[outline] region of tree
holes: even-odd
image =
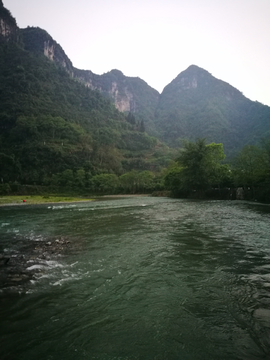
[[[216,184],[220,184],[222,171],[220,170],[225,166],[220,163],[225,157],[222,144],[218,144],[212,143],[207,145],[205,139],[197,139],[196,142],[185,141],[184,146],[177,161],[182,170],[178,172],[181,174],[181,186],[184,191],[197,191],[200,197],[202,196],[206,189]]]
[[[177,197],[181,195],[183,195],[183,183],[182,178],[183,168],[181,167],[177,164],[175,164],[175,165],[168,169],[164,178],[164,184],[165,188],[171,192],[172,196]]]
[[[270,138],[263,138],[261,142],[261,147],[263,152],[264,170],[264,180],[267,185],[268,183],[268,187],[270,187]]]
[[[93,190],[96,192],[109,194],[113,194],[118,186],[118,177],[114,174],[98,174],[100,175],[96,175],[91,179],[92,181]]]
[[[72,188],[74,180],[74,178],[73,171],[71,169],[67,169],[61,173],[59,181],[60,181],[60,185],[65,187]]]
[[[145,132],[145,127],[144,120],[141,120],[140,124],[139,125],[139,130],[138,128],[139,132]]]
[[[138,181],[137,190],[142,193],[145,193],[152,190],[154,186],[154,174],[150,171],[143,171],[138,173]]]
[[[139,179],[139,175],[138,171],[133,170],[131,171],[126,173],[120,176],[119,180],[121,186],[124,191],[125,192],[134,194],[137,190]]]
[[[84,189],[86,185],[86,173],[84,169],[78,169],[75,174],[74,184],[77,189]]]
[[[20,168],[19,164],[15,161],[14,155],[7,155],[3,153],[0,153],[0,183],[3,183],[11,181],[15,181],[19,176],[20,172]]]
[[[258,182],[264,178],[264,173],[266,168],[265,165],[265,160],[266,160],[264,151],[256,146],[248,145],[243,148],[235,159],[234,162],[234,177],[236,185],[246,187],[252,187],[258,183]]]
[[[135,125],[136,124],[136,120],[134,114],[130,112],[129,112],[126,118],[128,122],[132,125]]]

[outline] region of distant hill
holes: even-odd
[[[179,145],[181,139],[185,139],[194,140],[199,137],[205,137],[208,142],[223,142],[226,154],[240,150],[245,144],[250,144],[258,142],[261,138],[270,134],[270,107],[261,104],[248,99],[239,91],[227,83],[217,79],[205,70],[197,66],[193,65],[182,72],[168,85],[164,89],[160,96],[155,115],[155,124],[161,139],[165,141],[172,146]]]

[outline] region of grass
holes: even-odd
[[[11,204],[36,204],[49,203],[70,202],[88,201],[92,201],[93,199],[77,197],[61,196],[53,196],[55,195],[50,196],[46,195],[47,196],[33,195],[21,196],[15,195],[17,196],[0,196],[0,205]],[[25,200],[25,202],[22,201]]]

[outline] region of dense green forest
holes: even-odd
[[[258,146],[249,145],[244,147],[233,160],[228,163],[224,162],[225,156],[222,144],[211,143],[207,144],[205,139],[198,139],[194,142],[186,141],[178,156],[174,162],[171,162],[164,175],[164,187],[171,192],[171,196],[180,197],[235,199],[235,198],[270,202],[270,138],[264,138]]]

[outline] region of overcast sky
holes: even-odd
[[[75,0],[3,0],[4,5],[16,19],[19,27],[36,26],[44,29],[60,44],[76,68],[90,70],[97,74],[102,74],[114,69],[120,70],[127,76],[138,76],[159,92],[181,72],[193,63],[208,71],[214,76],[229,83],[240,91],[247,97],[270,106],[270,0]]]

